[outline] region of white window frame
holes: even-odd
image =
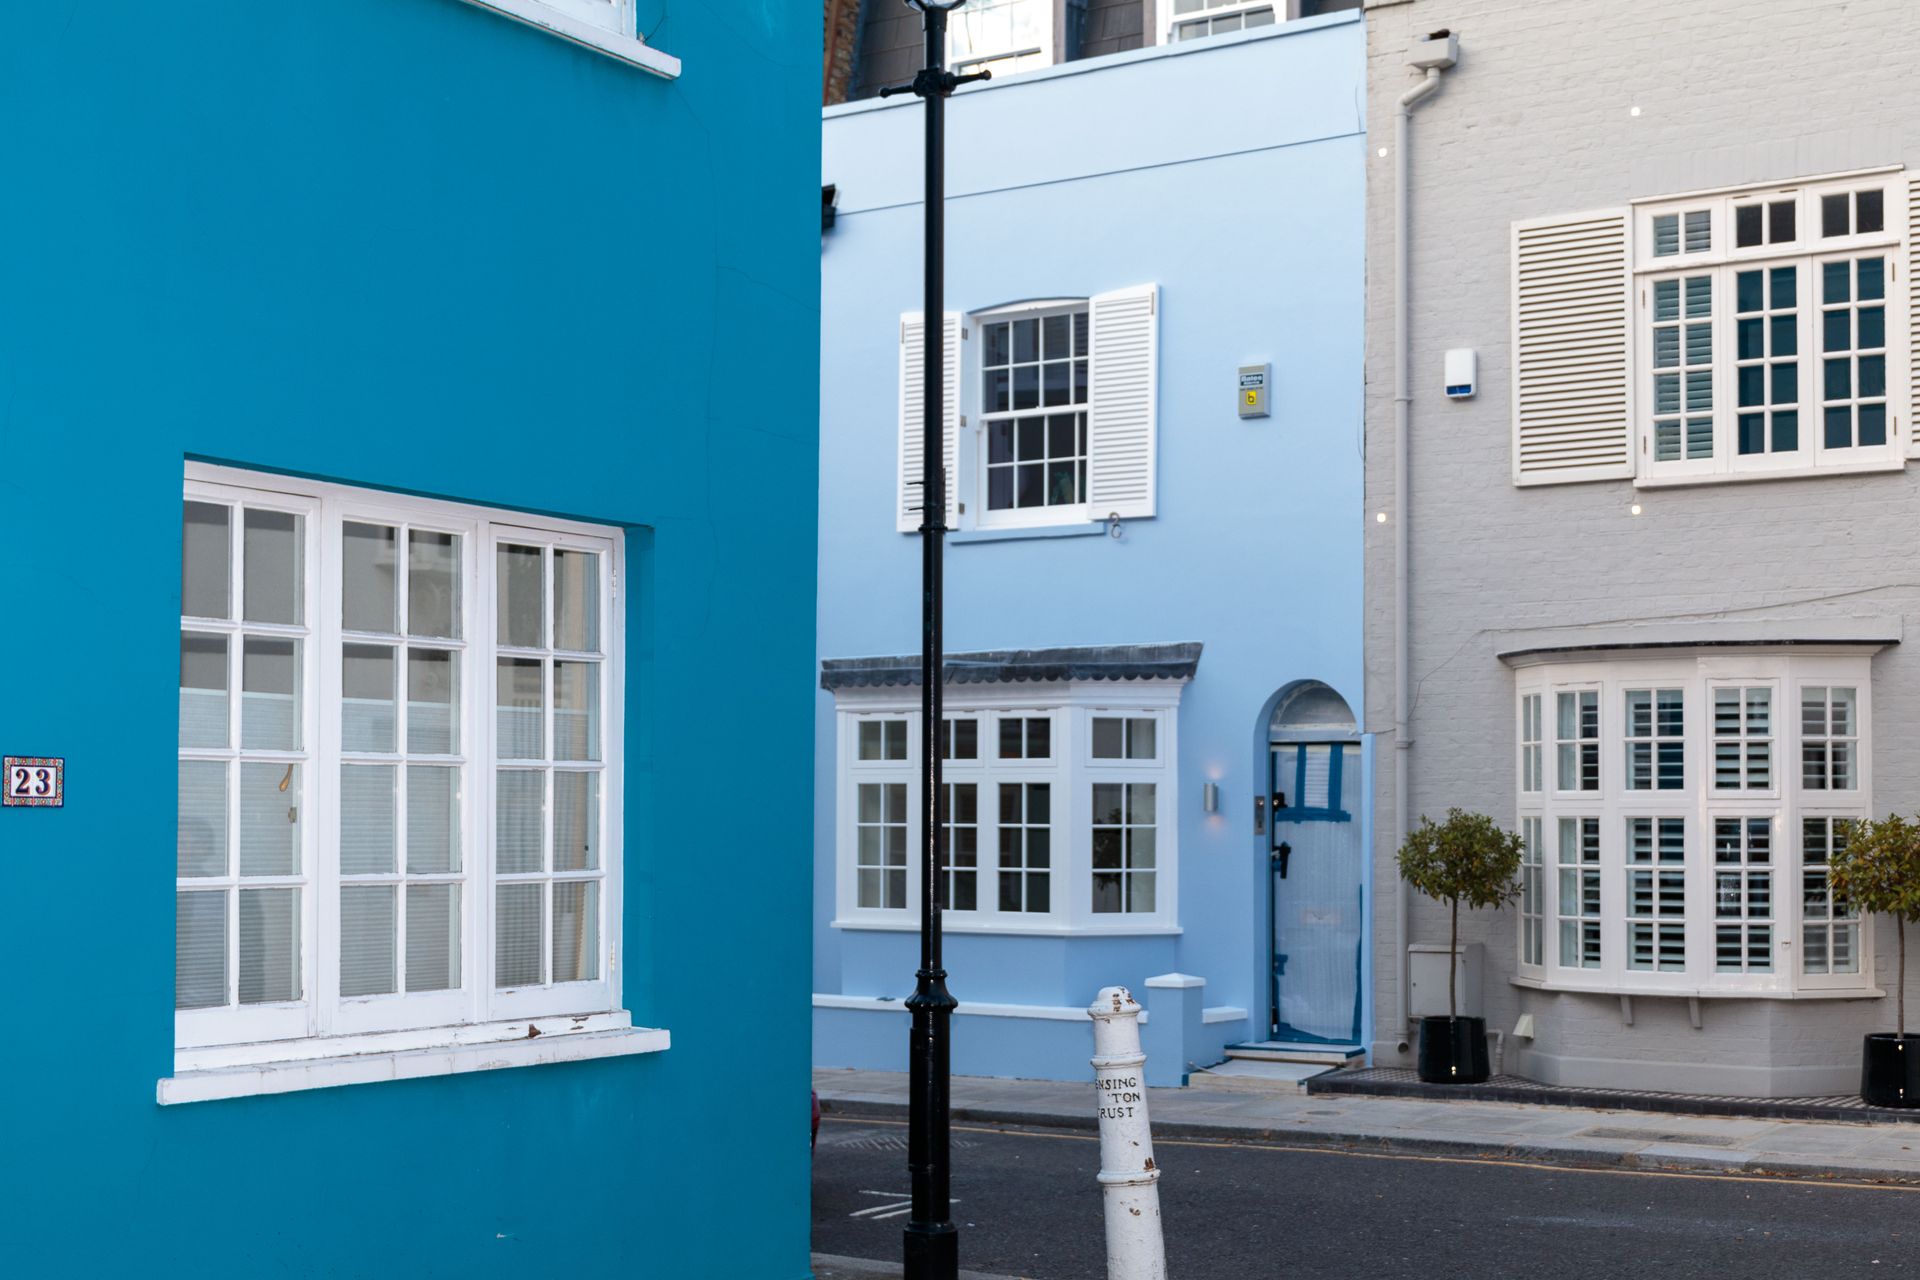
[[[1891,167],[1785,183],[1762,184],[1635,201],[1632,211],[1633,271],[1633,375],[1638,487],[1901,469],[1914,436],[1909,416],[1908,287],[1903,275],[1910,255],[1904,171]],[[1827,261],[1877,253],[1885,258],[1887,440],[1882,445],[1826,448],[1822,410],[1823,366],[1820,349],[1821,267]],[[1795,450],[1785,453],[1738,454],[1737,277],[1741,272],[1787,265],[1797,266],[1796,296],[1799,427]],[[1706,274],[1713,282],[1713,448],[1711,458],[1656,461],[1653,438],[1654,398],[1652,285],[1658,280]],[[1883,191],[1883,230],[1823,239],[1819,223],[1821,197],[1869,188]],[[1763,215],[1763,244],[1735,248],[1736,207],[1794,201],[1796,237],[1790,242],[1766,243],[1771,215]],[[1654,219],[1680,215],[1683,252],[1655,257]],[[1708,211],[1712,246],[1705,252],[1684,252],[1686,213]]]
[[[961,48],[962,32],[961,24],[970,16],[984,16],[990,9],[979,2],[950,14],[947,40],[947,61],[952,72],[964,74],[983,69],[990,70],[998,77],[1020,71],[1049,66],[1056,61],[1057,38],[1062,16],[1058,0],[1025,0],[1025,2],[1045,10],[1045,21],[1037,45],[1018,45],[997,51],[971,51]]]
[[[465,0],[469,3],[605,54],[617,60],[668,79],[677,78],[681,70],[680,59],[649,46],[636,29],[636,0]]]
[[[624,650],[624,536],[618,529],[192,463],[185,468],[184,499],[299,511],[306,519],[305,647],[301,673],[304,710],[302,824],[303,1000],[286,1005],[231,1006],[175,1012],[175,1079],[161,1084],[163,1102],[307,1087],[315,1084],[515,1065],[506,1059],[461,1061],[455,1049],[526,1036],[529,1024],[546,1018],[548,1032],[622,1032],[632,1024],[622,1005]],[[339,995],[338,785],[341,760],[339,542],[344,521],[450,531],[462,537],[460,640],[419,639],[426,647],[460,650],[461,753],[434,759],[463,767],[461,987],[453,991],[405,993],[384,996],[344,998]],[[600,553],[600,750],[600,776],[600,869],[592,873],[546,872],[545,880],[595,878],[601,883],[597,978],[498,991],[493,974],[495,687],[494,547],[499,540]],[[597,1056],[665,1048],[665,1032],[648,1032],[644,1043],[619,1035],[597,1048],[579,1046],[558,1056]],[[439,1056],[388,1064],[389,1075],[365,1075],[369,1055],[429,1052]],[[303,1061],[302,1074],[242,1078],[235,1069]],[[236,632],[259,630],[258,624],[183,622],[183,630]],[[543,896],[543,965],[551,963],[550,904]],[[229,676],[230,716],[241,713],[237,677]],[[348,1058],[361,1064],[343,1073],[314,1064]],[[406,701],[405,662],[396,663],[396,697]],[[181,758],[236,754],[182,750]],[[410,756],[397,749],[390,759],[401,770]],[[557,1060],[551,1055],[520,1055],[520,1060]],[[550,613],[551,570],[543,608]],[[227,1073],[212,1083],[199,1073]]]
[[[1179,933],[1178,899],[1180,798],[1176,784],[1178,702],[1186,681],[1151,681],[1117,694],[1110,685],[1053,684],[1023,687],[1014,698],[1005,686],[962,686],[949,691],[944,712],[948,718],[979,717],[983,750],[976,761],[943,761],[943,782],[976,782],[979,786],[980,855],[978,909],[943,911],[944,929],[955,932],[1060,935]],[[861,688],[836,692],[835,929],[917,930],[920,907],[919,838],[921,791],[917,773],[920,728],[917,689]],[[1148,913],[1093,913],[1091,796],[1094,782],[1156,783],[1155,911]],[[909,786],[909,869],[906,906],[896,909],[859,907],[857,889],[857,785],[880,776]],[[999,784],[1043,782],[1050,786],[1050,857],[1049,912],[1001,911],[999,904]],[[1094,761],[1091,756],[1091,717],[1106,713],[1155,719],[1157,758],[1152,761]],[[877,718],[909,720],[909,760],[881,766],[858,760],[855,743],[860,722]],[[997,755],[1000,719],[1048,719],[1050,759],[1003,759]]]
[[[1092,372],[1092,302],[1090,298],[1057,298],[1025,302],[969,313],[965,325],[981,336],[967,345],[962,363],[961,423],[961,447],[958,462],[962,500],[960,514],[962,528],[986,530],[1026,529],[1085,524],[1093,517],[1086,488],[1091,481],[1093,444]],[[985,401],[984,378],[986,348],[985,325],[1023,319],[1043,320],[1049,316],[1085,313],[1088,336],[1089,395],[1081,404],[987,413]],[[1080,503],[992,511],[989,506],[989,436],[993,422],[1076,411],[1084,417],[1086,449],[1082,466]]]
[[[1155,25],[1156,38],[1160,44],[1177,44],[1175,33],[1177,27],[1197,20],[1268,9],[1273,11],[1273,25],[1283,24],[1299,16],[1299,0],[1207,0],[1202,10],[1175,15],[1175,0],[1152,0],[1157,6]],[[1199,38],[1212,38],[1210,34]]]
[[[1803,974],[1800,956],[1802,889],[1800,849],[1802,816],[1864,817],[1872,813],[1872,740],[1870,656],[1857,648],[1805,646],[1679,651],[1655,657],[1633,652],[1563,661],[1550,654],[1516,659],[1515,705],[1536,694],[1550,708],[1558,691],[1601,690],[1600,792],[1521,792],[1517,798],[1520,823],[1539,822],[1544,840],[1540,913],[1547,923],[1559,919],[1558,824],[1563,817],[1599,819],[1602,961],[1596,970],[1562,965],[1555,922],[1547,925],[1541,965],[1526,962],[1523,931],[1516,930],[1517,983],[1546,989],[1677,996],[1780,998],[1876,996],[1871,919],[1859,920],[1860,973]],[[1767,817],[1773,824],[1773,972],[1717,972],[1714,955],[1715,898],[1714,819]],[[1682,817],[1686,824],[1686,968],[1679,972],[1629,969],[1627,821],[1636,818]],[[1722,792],[1713,789],[1712,696],[1716,687],[1770,687],[1773,691],[1773,788]],[[1683,690],[1686,787],[1677,791],[1626,790],[1626,692],[1662,688]],[[1837,686],[1855,689],[1855,790],[1813,791],[1800,787],[1802,689]]]

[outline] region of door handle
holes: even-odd
[[[1271,860],[1277,867],[1281,879],[1287,878],[1291,852],[1291,847],[1289,843],[1283,841],[1276,847],[1271,856]]]

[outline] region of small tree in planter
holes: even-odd
[[[1846,841],[1831,853],[1828,884],[1836,907],[1843,902],[1862,913],[1894,916],[1898,941],[1898,968],[1896,978],[1896,1033],[1868,1033],[1863,1045],[1862,1096],[1869,1104],[1899,1107],[1920,1107],[1920,1036],[1910,1037],[1905,1033],[1906,924],[1920,919],[1920,823],[1895,815],[1879,820],[1860,820],[1847,824]]]
[[[1459,1018],[1456,991],[1460,907],[1496,908],[1511,902],[1521,890],[1516,878],[1522,861],[1523,841],[1485,815],[1451,808],[1440,825],[1423,816],[1419,827],[1409,834],[1397,855],[1401,878],[1425,895],[1450,905],[1449,1016],[1422,1018],[1417,1069],[1421,1079],[1430,1082],[1477,1083],[1489,1078],[1484,1017]]]

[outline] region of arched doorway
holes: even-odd
[[[1335,690],[1319,681],[1303,681],[1283,692],[1269,722],[1269,915],[1271,923],[1270,1034],[1274,1041],[1298,1044],[1357,1045],[1361,1037],[1365,867],[1361,815],[1364,802],[1359,731],[1351,708]]]

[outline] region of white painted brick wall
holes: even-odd
[[[1595,4],[1590,0],[1417,0],[1368,8],[1370,145],[1391,147],[1395,100],[1420,74],[1404,65],[1411,39],[1444,26],[1460,35],[1461,61],[1413,117],[1412,352],[1413,816],[1459,805],[1514,820],[1512,674],[1493,657],[1500,630],[1653,618],[1889,616],[1920,614],[1920,568],[1907,563],[1920,539],[1920,462],[1902,474],[1776,481],[1637,493],[1628,482],[1517,489],[1510,484],[1509,223],[1520,218],[1622,205],[1635,197],[1898,162],[1920,167],[1920,95],[1911,90],[1920,37],[1912,0],[1693,0],[1686,4]],[[1616,999],[1539,995],[1510,987],[1516,915],[1476,912],[1462,930],[1487,946],[1489,1025],[1510,1030],[1522,1010],[1536,1013],[1539,1053],[1618,1075],[1614,1060],[1648,1064],[1640,1084],[1763,1066],[1772,1075],[1734,1079],[1730,1087],[1779,1089],[1857,1072],[1859,1034],[1892,1024],[1888,1002],[1704,1002],[1703,1029],[1692,1029],[1684,1001],[1635,1000],[1635,1026],[1624,1029]],[[1392,508],[1392,157],[1371,156],[1369,177],[1367,619],[1368,727],[1392,740],[1392,528],[1371,515]],[[1920,654],[1893,648],[1874,660],[1875,796],[1879,811],[1920,809]],[[1376,880],[1384,889],[1375,929],[1382,1061],[1392,1061],[1395,964],[1391,901],[1394,750],[1380,751]],[[1439,395],[1442,351],[1458,345],[1480,350],[1480,397],[1457,405]],[[1444,911],[1416,899],[1410,940],[1445,942]],[[1880,929],[1880,975],[1892,987],[1892,929]]]

